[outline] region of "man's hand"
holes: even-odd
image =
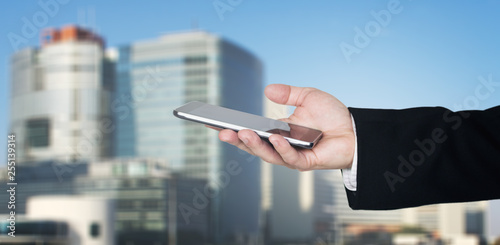
[[[248,152],[261,158],[267,162],[284,166],[301,171],[319,169],[337,169],[350,168],[353,160],[355,144],[355,138],[350,113],[344,104],[328,93],[312,88],[304,88],[278,84],[273,84],[266,87],[265,94],[271,101],[281,104],[296,106],[294,113],[288,118],[283,121],[320,130],[323,132],[323,136],[313,149],[300,149],[292,147],[281,135],[272,135],[269,139],[273,146],[262,140],[255,132],[248,130],[242,130],[237,133],[228,129],[221,130],[218,136],[220,140],[234,145]]]

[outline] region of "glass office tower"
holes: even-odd
[[[115,154],[119,157],[158,157],[167,159],[173,171],[180,173],[180,177],[208,179],[208,186],[199,192],[201,197],[191,203],[185,203],[186,207],[194,213],[200,209],[210,208],[211,232],[215,243],[237,243],[250,242],[257,239],[260,196],[260,174],[259,159],[242,152],[235,148],[219,141],[216,132],[200,125],[173,117],[172,111],[182,104],[195,100],[240,110],[256,114],[262,114],[262,65],[254,55],[232,43],[217,36],[201,31],[168,34],[156,39],[137,42],[119,48],[119,55],[117,63],[116,88],[111,108],[117,128],[115,136]]]

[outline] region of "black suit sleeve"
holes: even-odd
[[[351,191],[346,189],[350,207],[356,209],[384,210],[418,206],[427,204],[484,200],[500,198],[500,106],[483,111],[467,111],[455,112],[439,107],[398,110],[386,110],[349,108],[355,122],[356,127],[358,150],[357,191]]]

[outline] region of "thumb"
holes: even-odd
[[[299,107],[297,106],[301,106],[305,98],[312,90],[311,88],[296,87],[288,85],[282,84],[271,84],[266,87],[264,92],[267,98],[276,103],[281,104],[289,105]]]

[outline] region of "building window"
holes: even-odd
[[[27,123],[27,131],[28,143],[30,147],[48,147],[50,142],[49,141],[49,120],[47,119],[32,119],[34,120],[29,120]]]
[[[186,57],[184,58],[184,62],[187,64],[203,64],[207,63],[207,59],[208,60],[206,56],[195,56],[191,57]]]
[[[117,204],[118,204],[118,209],[120,210],[129,209],[133,209],[134,207],[134,205],[133,200],[119,200]]]
[[[146,187],[150,186],[150,183],[148,179],[139,179],[137,183],[137,186],[140,187]]]
[[[95,222],[90,225],[90,236],[94,238],[95,238],[99,237],[100,233],[100,225],[97,223]]]
[[[143,208],[148,209],[160,209],[161,205],[161,204],[160,200],[143,200]]]
[[[132,186],[132,184],[131,180],[127,179],[123,179],[122,181],[121,179],[121,187],[126,188],[128,188]]]
[[[115,164],[112,166],[112,170],[113,176],[120,176],[126,174],[126,168],[121,164]],[[131,185],[128,183],[124,183],[123,185],[124,187],[128,187]]]

